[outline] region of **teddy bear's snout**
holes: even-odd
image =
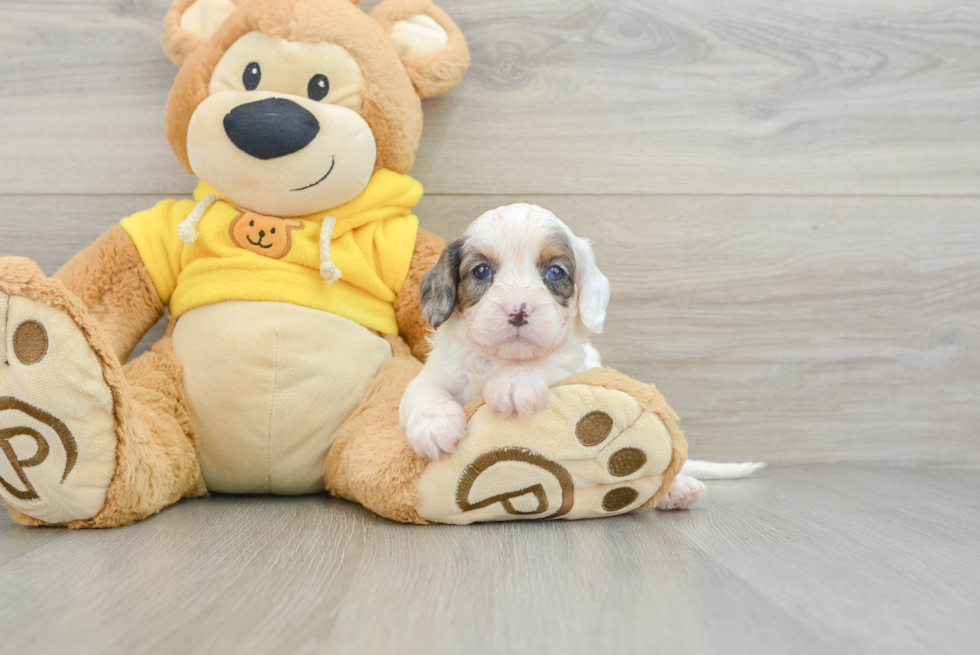
[[[259,159],[268,160],[292,154],[301,150],[314,140],[320,129],[319,123],[313,114],[293,101],[283,98],[269,98],[237,106],[226,115],[223,122],[226,134],[236,147],[248,154]]]

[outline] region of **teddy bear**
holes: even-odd
[[[237,494],[304,494],[327,491],[397,521],[423,524],[522,519],[588,518],[618,514],[653,505],[668,492],[686,458],[686,444],[675,415],[655,388],[605,368],[573,376],[552,387],[544,410],[527,419],[497,417],[479,398],[465,407],[469,434],[454,454],[433,462],[414,453],[398,425],[398,401],[425,361],[431,329],[421,314],[419,284],[445,248],[444,240],[422,229],[413,211],[423,187],[409,175],[422,132],[422,99],[446,92],[460,81],[470,61],[462,31],[429,0],[383,0],[369,15],[350,0],[176,0],[165,19],[164,52],[179,68],[166,108],[165,130],[178,161],[199,180],[192,199],[168,200],[120,221],[49,279],[29,259],[0,257],[0,322],[5,328],[0,384],[0,496],[14,520],[23,524],[100,528],[131,524],[182,500],[217,492]],[[132,349],[169,308],[167,334],[147,352],[131,360]]]

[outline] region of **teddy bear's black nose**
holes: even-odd
[[[258,159],[267,160],[295,153],[307,146],[319,133],[319,124],[314,115],[295,102],[282,98],[268,98],[237,106],[225,116],[223,123],[225,131],[230,140],[242,151]]]

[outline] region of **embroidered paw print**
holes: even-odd
[[[614,420],[604,411],[592,411],[578,421],[575,431],[576,438],[585,447],[599,446],[613,434]],[[606,461],[605,468],[613,478],[625,478],[635,473],[647,464],[647,454],[642,450],[633,446],[615,449]],[[630,485],[615,486],[602,495],[601,507],[605,512],[617,512],[635,503],[640,493]],[[616,484],[609,479],[608,483]]]
[[[430,521],[454,523],[523,519],[575,519],[625,513],[643,506],[662,488],[665,473],[673,459],[672,436],[660,416],[624,391],[585,384],[553,386],[543,410],[525,419],[499,417],[487,404],[477,409],[467,423],[468,435],[452,455],[428,464],[419,482],[419,514]]]
[[[281,259],[289,253],[292,247],[292,230],[304,230],[304,225],[298,220],[267,216],[250,212],[241,212],[230,226],[230,237],[236,246],[273,259]]]
[[[0,501],[33,518],[50,523],[61,523],[90,518],[101,509],[116,466],[117,445],[113,390],[106,383],[108,366],[99,358],[88,337],[65,307],[66,290],[47,281],[39,269],[15,258],[0,258],[0,439]]]

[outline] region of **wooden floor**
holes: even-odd
[[[3,653],[489,653],[577,654],[586,653],[806,654],[811,653],[975,653],[980,639],[977,610],[980,605],[980,476],[976,469],[924,467],[817,466],[765,470],[754,480],[709,482],[709,497],[689,512],[636,514],[593,521],[414,527],[385,521],[352,504],[317,496],[292,499],[218,497],[184,503],[138,525],[107,531],[28,530],[0,524],[0,625]]]
[[[439,0],[470,41],[474,65],[458,89],[425,103],[426,129],[414,171],[428,192],[418,211],[423,226],[450,238],[486,209],[521,200],[545,205],[590,239],[613,288],[607,331],[596,341],[608,364],[659,387],[680,415],[695,457],[768,460],[773,466],[754,480],[710,483],[708,500],[689,513],[639,515],[592,522],[416,528],[390,524],[352,505],[325,499],[216,498],[184,504],[138,526],[98,533],[23,529],[0,517],[0,653],[83,652],[369,652],[975,653],[980,642],[980,515],[980,6],[958,0],[496,0]],[[168,0],[0,0],[0,255],[29,255],[49,274],[123,217],[167,197],[188,196],[195,184],[172,156],[162,130],[164,106],[175,71],[158,48]]]

